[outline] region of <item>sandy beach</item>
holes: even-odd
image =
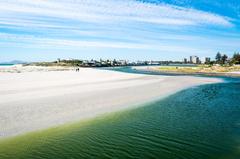
[[[153,100],[159,99],[186,88],[203,84],[221,82],[221,79],[197,77],[183,76],[160,76],[131,74],[104,70],[100,70],[88,68],[81,68],[79,72],[71,71],[33,71],[23,71],[23,73],[16,73],[0,72],[0,138],[14,136],[28,132],[47,128],[73,122],[103,114],[128,108],[140,105]]]

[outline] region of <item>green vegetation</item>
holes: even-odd
[[[229,57],[225,54],[222,55],[219,51],[216,55],[215,60],[217,61],[212,61],[211,64],[216,64],[225,65],[229,65],[240,64],[240,54],[238,53],[234,53],[233,57],[231,58],[227,58]]]
[[[125,60],[121,60],[117,61],[116,59],[112,60],[104,60],[100,59],[99,61],[95,60],[84,60],[74,59],[64,60],[58,59],[57,61],[49,62],[38,62],[24,65],[27,66],[27,65],[42,66],[58,66],[75,67],[106,67],[121,66],[125,66],[132,65]]]
[[[232,64],[240,64],[240,53],[234,53],[233,57],[231,61]]]
[[[187,66],[189,67],[185,67],[167,66],[161,66],[157,68],[157,71],[165,72],[176,73],[198,73],[203,74],[214,73],[224,73],[231,72],[240,71],[240,66],[234,65],[236,66],[230,66],[212,65],[199,65],[195,67]]]
[[[206,61],[205,64],[200,65],[192,67],[191,66],[187,67],[159,67],[158,70],[163,72],[182,73],[187,73],[192,74],[190,73],[201,74],[223,74],[231,72],[240,72],[240,53],[234,53],[234,55],[230,58],[225,54],[218,52],[215,57],[215,60],[213,61]]]
[[[37,62],[29,64],[25,64],[24,66],[30,65],[37,66],[47,66],[45,67],[54,66],[66,66],[70,67],[75,66],[80,66],[84,63],[82,62],[84,61],[75,59],[69,60],[62,60],[58,59],[57,61],[49,62]]]

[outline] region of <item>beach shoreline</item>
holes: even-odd
[[[163,98],[170,95],[187,88],[205,84],[211,84],[223,81],[221,79],[213,78],[185,76],[161,76],[134,74],[125,73],[112,71],[87,68],[80,68],[80,72],[76,72],[72,69],[67,71],[41,71],[37,68],[36,70],[26,71],[22,71],[22,73],[0,73],[0,110],[0,138],[11,137],[30,132],[49,128],[69,123],[77,122],[86,119],[95,117],[104,114],[135,107],[142,104]]]

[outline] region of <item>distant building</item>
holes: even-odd
[[[188,62],[187,58],[184,58],[183,61],[186,65]]]
[[[160,62],[158,61],[151,61],[150,60],[149,65],[160,65]]]
[[[119,60],[118,63],[123,66],[128,64],[128,61],[126,60]]]
[[[206,57],[205,60],[205,64],[209,64],[211,62],[211,58],[210,57]]]
[[[139,65],[145,65],[149,63],[147,61],[147,63],[144,61],[137,61],[136,64]]]
[[[200,64],[201,63],[199,57],[197,56],[190,56],[190,63],[195,64]]]

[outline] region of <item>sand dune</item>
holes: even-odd
[[[72,122],[102,114],[136,106],[145,102],[161,98],[168,95],[185,88],[202,84],[220,82],[220,79],[210,78],[194,77],[180,76],[176,77],[160,76],[144,75],[130,74],[104,70],[100,70],[84,68],[79,70],[81,72],[67,71],[41,72],[7,73],[0,73],[0,137],[6,137],[13,136],[31,131],[33,131]]]

